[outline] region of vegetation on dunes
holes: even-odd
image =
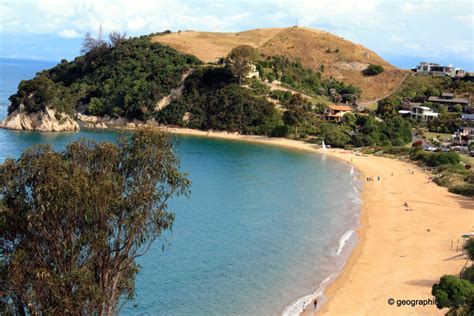
[[[117,315],[121,303],[133,297],[135,286],[135,277],[139,269],[136,258],[144,254],[152,243],[173,225],[174,215],[167,209],[168,201],[174,197],[188,194],[189,180],[178,169],[179,163],[167,135],[156,131],[140,130],[128,137],[122,137],[117,144],[82,140],[71,143],[63,152],[56,152],[47,145],[40,145],[26,150],[19,159],[7,159],[0,167],[0,275],[1,279],[0,314],[5,315]]]

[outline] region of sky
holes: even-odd
[[[174,31],[185,30],[227,32],[248,30],[256,28],[302,26],[325,30],[367,47],[398,67],[412,68],[420,61],[433,61],[444,65],[451,64],[474,72],[474,0],[326,0],[236,0],[232,1],[184,0],[0,0],[0,57],[48,60],[72,59],[79,54],[83,37],[86,32],[97,33],[100,24],[105,32],[117,30],[133,36],[168,30]]]

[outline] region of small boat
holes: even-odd
[[[326,146],[324,142],[324,139],[322,142],[322,147],[323,151],[326,151],[327,150]]]

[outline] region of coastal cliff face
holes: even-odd
[[[30,130],[54,132],[75,131],[79,131],[80,129],[79,125],[75,120],[65,113],[57,113],[54,109],[46,108],[41,111],[30,113],[24,111],[20,108],[11,113],[4,121],[0,121],[0,128],[3,128],[17,130]]]

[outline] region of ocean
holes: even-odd
[[[192,182],[190,198],[173,200],[169,207],[176,215],[173,231],[167,233],[153,245],[147,254],[139,259],[141,269],[136,280],[136,298],[121,309],[120,315],[263,315],[294,314],[300,311],[304,301],[308,303],[340,272],[357,241],[356,231],[360,207],[358,174],[351,166],[323,155],[258,144],[184,136],[173,138],[176,143],[182,171],[187,172]],[[38,143],[49,143],[59,150],[72,141],[83,137],[92,138],[98,141],[114,141],[118,134],[113,131],[97,131],[84,129],[77,133],[43,133],[0,129],[0,163],[8,158],[17,158],[25,148]],[[56,64],[51,62],[0,59],[0,120],[6,116],[9,96],[14,93],[20,80],[32,78],[36,72]]]

